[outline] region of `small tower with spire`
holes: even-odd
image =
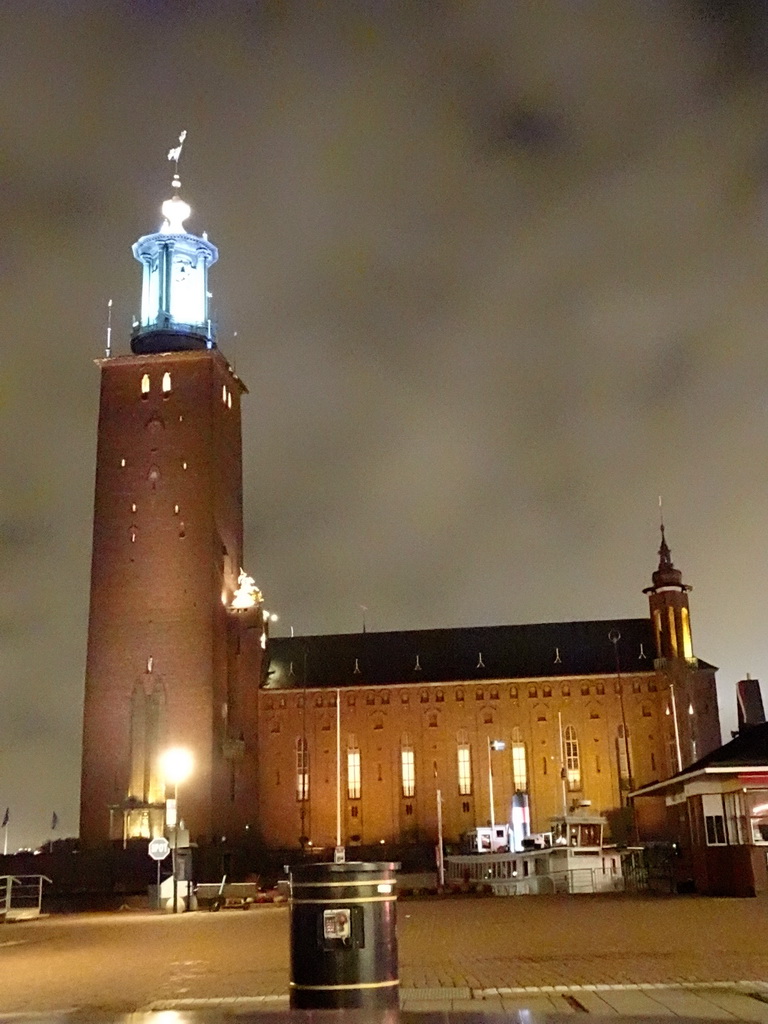
[[[681,571],[674,566],[665,535],[665,528],[662,520],[658,568],[652,575],[652,586],[644,589],[644,593],[648,595],[656,645],[657,658],[670,660],[683,659],[690,663],[694,658],[691,633],[688,594],[692,588],[683,582]]]

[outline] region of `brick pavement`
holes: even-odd
[[[569,897],[466,898],[401,901],[398,907],[401,988],[405,1007],[503,1012],[525,1007],[540,1013],[617,1012],[628,1001],[646,1015],[668,1016],[695,1009],[704,999],[715,1017],[768,1023],[768,968],[768,901],[669,897],[586,896]],[[201,1005],[200,999],[236,1005],[285,1006],[288,983],[288,913],[285,907],[267,906],[218,914],[159,915],[146,912],[55,917],[26,924],[0,925],[0,1014],[78,1007],[128,1011],[153,1006]]]

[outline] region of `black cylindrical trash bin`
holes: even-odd
[[[399,987],[396,923],[395,863],[350,862],[345,863],[313,863],[292,867],[290,875],[291,958],[290,1004],[292,1008],[398,1007]]]

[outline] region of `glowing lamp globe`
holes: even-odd
[[[183,782],[191,775],[193,768],[193,759],[190,751],[184,748],[171,748],[164,753],[161,758],[161,766],[164,778],[173,785],[178,785]]]
[[[183,200],[178,195],[174,195],[171,199],[166,200],[162,205],[161,210],[166,222],[163,226],[163,231],[168,233],[179,234],[185,234],[186,230],[184,226],[184,221],[191,216],[191,207]]]

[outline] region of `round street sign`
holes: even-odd
[[[170,852],[170,845],[168,840],[164,837],[156,837],[149,842],[148,849],[149,856],[154,860],[159,861],[167,857]]]

